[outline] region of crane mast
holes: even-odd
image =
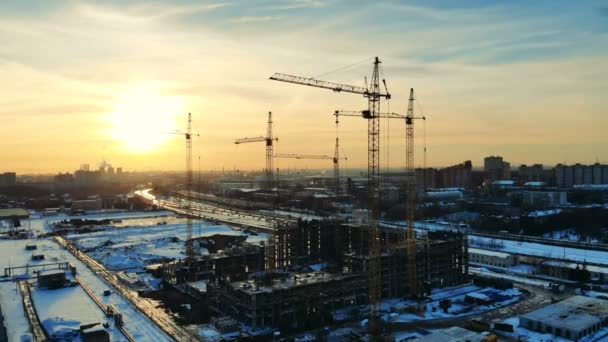
[[[339,148],[339,139],[340,138],[336,137],[334,153],[333,160],[333,165],[335,188],[335,195],[339,195],[341,191],[340,188],[340,170],[339,163],[340,159]]]
[[[368,142],[368,205],[371,213],[369,223],[369,265],[368,269],[370,277],[369,297],[370,303],[370,318],[368,327],[373,340],[378,340],[382,332],[380,313],[381,287],[380,234],[378,222],[380,216],[379,189],[380,182],[379,143],[380,128],[379,119],[381,99],[391,99],[388,91],[383,92],[380,87],[379,66],[381,62],[378,57],[374,57],[373,70],[370,85],[366,88],[348,85],[289,75],[276,73],[269,79],[327,89],[339,92],[346,92],[363,95],[368,101]]]
[[[166,132],[168,134],[184,135],[186,142],[186,189],[185,187],[186,200],[185,213],[187,217],[186,242],[186,256],[189,261],[194,255],[194,251],[192,241],[192,219],[193,215],[192,194],[192,137],[200,135],[192,133],[192,122],[191,113],[188,113],[187,128],[185,132],[177,130]]]
[[[333,165],[334,169],[334,176],[336,188],[336,194],[338,194],[339,188],[339,162],[340,158],[338,150],[338,142],[336,137],[336,149],[333,157],[328,155],[318,155],[296,154],[275,154],[274,157],[277,158],[281,158],[304,159],[313,159],[332,160]],[[348,158],[343,158],[341,159],[345,160]]]
[[[187,131],[185,135],[186,141],[186,170],[187,186],[186,190],[187,196],[187,205],[186,209],[187,221],[187,231],[186,254],[189,259],[193,257],[194,252],[193,248],[192,235],[192,217],[193,213],[192,202],[192,124],[191,113],[188,113]]]
[[[249,138],[248,137],[244,138],[236,139],[235,144],[251,143],[258,142],[265,142],[266,150],[266,166],[264,171],[265,179],[264,183],[266,188],[272,189],[273,185],[273,142],[279,139],[273,137],[272,128],[272,112],[269,111],[268,114],[267,129],[267,133],[265,137],[261,136]]]
[[[272,126],[272,112],[268,111],[267,129],[267,133],[265,137],[261,136],[250,138],[235,139],[235,144],[251,143],[258,142],[265,142],[265,157],[266,161],[265,176],[265,187],[268,189],[272,189],[273,185],[273,142],[278,140],[278,138],[273,137]],[[265,270],[273,270],[276,266],[276,238],[275,236],[277,228],[277,222],[276,218],[270,217],[268,219],[268,223],[272,230],[268,237],[267,246],[265,253]],[[275,204],[273,200],[273,209]]]
[[[268,115],[267,129],[266,142],[266,171],[265,169],[266,183],[268,188],[272,190],[273,184],[273,148],[272,125],[272,114],[269,110]]]
[[[419,289],[417,280],[416,259],[416,238],[414,229],[416,204],[416,183],[415,176],[414,153],[414,90],[410,88],[410,95],[408,103],[408,107],[406,117],[406,214],[407,226],[405,239],[407,256],[407,268],[409,293],[413,296],[419,297]]]

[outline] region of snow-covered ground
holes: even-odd
[[[440,296],[440,298],[449,298],[452,303],[447,313],[442,310],[439,305],[439,299],[435,299],[430,302],[426,303],[426,310],[425,314],[421,316],[410,313],[398,313],[400,310],[411,303],[403,302],[399,302],[392,306],[392,311],[397,313],[389,314],[388,317],[393,322],[407,322],[423,320],[458,317],[461,316],[466,316],[480,313],[502,307],[518,301],[521,294],[518,288],[502,290],[491,288],[478,288],[477,290],[466,292],[456,291],[446,296]],[[494,303],[486,305],[478,305],[465,302],[465,295],[481,295],[496,299]]]
[[[488,269],[484,267],[479,267],[469,266],[469,273],[473,274],[495,278],[499,278],[509,280],[517,283],[535,286],[550,289],[552,283],[548,281],[541,280],[528,278],[524,276],[520,276],[513,274],[508,274],[495,272]]]
[[[31,336],[29,328],[29,323],[25,315],[22,301],[22,297],[16,283],[10,282],[0,282],[0,303],[5,320],[4,323],[7,330],[8,340],[11,342],[27,341],[27,336]]]
[[[423,315],[419,315],[411,313],[407,310],[413,306],[417,305],[415,301],[396,299],[391,299],[383,300],[381,304],[381,308],[383,319],[395,323],[403,323],[416,321],[459,317],[477,314],[505,306],[518,301],[521,295],[520,289],[514,288],[505,290],[501,290],[489,287],[484,288],[473,285],[465,285],[449,288],[441,289],[437,289],[429,296],[432,299],[422,304],[427,307]],[[464,298],[468,295],[483,295],[495,299],[494,303],[487,305],[481,305],[466,303]],[[349,307],[336,311],[334,315],[335,319],[340,320],[347,319],[350,314],[357,311],[364,312],[368,306],[359,306],[357,307]],[[451,306],[446,313],[440,308],[439,302],[444,299],[451,299]]]
[[[491,250],[497,250],[504,252],[515,254],[566,260],[576,262],[588,262],[603,265],[608,265],[608,252],[575,248],[547,245],[538,243],[522,242],[510,240],[496,239],[478,236],[469,236],[469,246],[479,248]],[[489,248],[491,244],[495,248]]]
[[[44,263],[67,261],[76,266],[80,278],[93,292],[99,296],[104,304],[111,304],[119,310],[123,315],[126,330],[139,341],[171,341],[169,337],[131,304],[128,300],[118,294],[102,297],[101,293],[110,287],[82,263],[50,239],[31,239],[29,240],[0,240],[0,269],[11,266],[38,265]],[[15,308],[21,306],[21,298],[15,296],[14,284],[8,279],[0,288],[0,303],[4,314],[10,341],[20,341],[27,324],[22,309],[7,310],[7,308]],[[64,309],[68,310],[74,305],[69,296],[66,301],[53,308],[53,312],[60,312]],[[55,219],[46,217],[31,220],[32,227],[43,227],[48,219]],[[39,261],[31,261],[31,254],[45,254],[45,260]],[[37,244],[38,250],[28,252],[25,248],[26,244]],[[40,298],[34,297],[35,307],[44,307],[49,305],[40,304]],[[72,320],[71,316],[61,318],[68,320]],[[24,273],[28,270],[24,269],[19,272]],[[75,291],[84,291],[77,287]],[[83,301],[88,298],[82,298],[77,301]],[[34,275],[30,269],[30,276]],[[38,296],[35,290],[33,295]],[[50,296],[52,300],[54,296]]]
[[[60,214],[46,217],[50,224],[51,223],[67,219],[76,219],[99,220],[103,219],[118,220],[139,218],[158,217],[170,216],[175,215],[169,211],[155,211],[133,212],[126,212],[118,212],[100,213],[80,215],[74,215]]]
[[[174,259],[183,258],[185,249],[184,244],[187,227],[184,223],[145,226],[127,227],[118,228],[108,227],[104,230],[90,233],[68,235],[67,238],[74,241],[79,248],[85,251],[90,255],[100,261],[107,267],[114,270],[137,268],[166,259]],[[267,234],[262,233],[255,235],[248,234],[242,231],[235,230],[225,225],[216,225],[202,221],[194,221],[193,226],[193,237],[202,237],[217,234],[247,236],[247,242],[257,243],[267,240]]]
[[[555,335],[548,333],[541,333],[533,331],[520,327],[519,326],[519,317],[511,317],[502,321],[501,323],[510,324],[514,327],[514,332],[501,332],[501,335],[509,336],[515,340],[527,341],[531,342],[536,341],[567,342],[571,342],[572,340],[555,336]],[[585,342],[608,341],[608,327],[599,330],[595,333],[591,335],[583,337],[579,342]]]
[[[110,328],[106,329],[109,333],[112,341],[127,341],[126,337],[117,329],[113,325],[113,321],[105,317],[105,315],[80,286],[76,286],[52,290],[39,288],[32,288],[32,299],[42,325],[49,334],[53,337],[74,340],[79,336],[77,332],[81,324],[85,324],[98,323],[102,324],[106,322],[110,324]]]

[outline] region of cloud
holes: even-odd
[[[230,22],[235,23],[253,23],[268,22],[277,21],[283,19],[283,16],[273,16],[269,15],[267,16],[243,16],[229,19]]]
[[[271,9],[278,10],[289,10],[300,9],[321,8],[326,7],[327,3],[325,1],[315,0],[290,0],[284,1],[279,5],[272,6]]]
[[[137,3],[130,5],[114,5],[84,4],[80,6],[93,16],[109,17],[128,19],[150,20],[167,18],[185,15],[195,14],[212,11],[232,5],[228,2],[209,3],[201,4],[196,3],[190,4],[171,4],[156,2],[146,2],[142,3]]]

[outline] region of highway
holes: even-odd
[[[277,219],[285,221],[295,221],[291,218],[275,215],[266,215],[242,210],[234,209],[212,204],[193,201],[193,206],[192,211],[195,217],[207,220],[219,222],[240,227],[269,232],[274,230],[274,221]],[[166,209],[186,216],[187,212],[182,204],[183,200],[173,197],[168,200],[158,200],[151,192],[152,188],[140,191],[136,191],[135,195],[140,196],[152,204],[156,205],[160,208]]]

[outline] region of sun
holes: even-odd
[[[109,133],[112,139],[120,143],[125,150],[135,153],[143,153],[152,152],[173,136],[169,133],[177,128],[177,118],[184,113],[183,99],[179,97],[162,94],[160,86],[153,84],[144,84],[130,87],[121,93],[111,105],[112,110],[108,113],[107,118],[111,127]]]

